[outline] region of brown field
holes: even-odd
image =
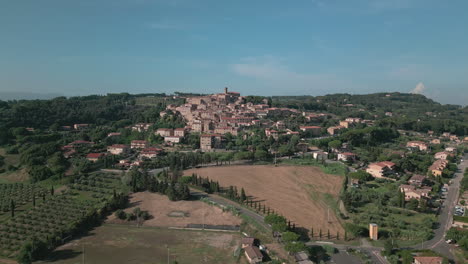
[[[176,260],[181,264],[203,263],[208,264],[224,263],[228,264],[245,263],[244,257],[240,255],[240,263],[234,253],[240,244],[240,233],[201,232],[203,231],[173,230],[164,228],[142,227],[136,227],[121,225],[103,225],[90,232],[88,236],[74,240],[56,249],[53,253],[49,255],[47,260],[36,263],[77,264],[81,263],[94,264],[160,264],[167,263],[169,250],[170,264]],[[85,254],[83,258],[83,248]]]
[[[130,201],[131,207],[124,210],[127,212],[131,212],[134,208],[138,207],[142,210],[147,210],[153,218],[143,222],[143,226],[166,227],[184,227],[188,224],[203,224],[203,217],[205,224],[214,225],[241,225],[241,219],[228,212],[223,212],[220,208],[206,204],[200,201],[178,201],[174,202],[169,200],[166,196],[154,193],[146,192],[139,192],[131,195]],[[171,217],[167,215],[175,211],[181,211],[189,214],[187,217]],[[126,223],[126,221],[116,219],[114,215],[109,217],[107,222],[112,223]]]
[[[341,176],[325,174],[318,168],[310,166],[280,166],[276,167],[271,165],[254,165],[252,166],[233,166],[192,169],[185,171],[185,175],[197,174],[219,182],[221,186],[226,187],[231,185],[237,186],[239,193],[241,188],[245,189],[246,194],[256,200],[260,201],[286,217],[298,226],[307,229],[314,228],[314,233],[321,229],[325,235],[328,229],[334,237],[338,231],[343,235],[343,229],[332,209],[330,209],[330,224],[327,220],[327,204],[333,204],[336,200],[339,194],[343,179]]]

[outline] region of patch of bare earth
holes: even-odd
[[[244,166],[212,167],[206,168],[192,169],[185,171],[185,175],[190,175],[195,173],[202,177],[207,177],[212,180],[219,181],[220,185],[224,187],[231,186],[237,186],[238,190],[244,188],[247,195],[256,200],[260,201],[286,217],[299,227],[308,229],[313,228],[317,231],[321,229],[326,233],[328,228],[333,235],[338,231],[343,234],[343,228],[334,213],[330,210],[329,223],[327,216],[327,206],[324,201],[324,194],[330,194],[333,198],[337,199],[342,183],[342,177],[335,175],[325,174],[318,168],[310,166],[285,166],[257,165],[249,166]]]
[[[154,193],[144,192],[131,194],[130,201],[131,206],[124,211],[128,212],[132,212],[134,208],[138,207],[142,210],[148,211],[152,218],[143,222],[143,226],[170,227],[185,227],[189,224],[225,225],[241,225],[241,219],[228,212],[224,212],[218,207],[212,206],[200,201],[170,201],[166,196]],[[125,221],[119,220],[112,214],[107,220],[108,223],[125,223]],[[182,217],[171,217],[170,214],[177,215],[181,212],[183,212]]]

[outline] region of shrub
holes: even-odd
[[[115,216],[119,219],[124,220],[127,218],[127,214],[122,210],[120,209],[115,212]]]

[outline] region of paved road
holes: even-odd
[[[338,250],[338,253],[332,255],[331,258],[331,263],[335,263],[339,264],[343,263],[356,264],[361,264],[362,262],[359,258],[353,255],[349,254],[346,250],[342,249],[343,250]]]
[[[328,245],[332,246],[340,251],[339,256],[332,255],[332,260],[334,260],[334,263],[342,264],[353,263],[352,260],[347,260],[343,254],[348,249],[352,249],[359,250],[365,253],[372,259],[373,263],[382,264],[388,264],[388,262],[381,254],[382,248],[370,246],[352,246],[339,244],[335,244],[327,242],[322,242],[318,241],[314,242],[306,242],[306,245],[311,246],[324,245]],[[353,256],[355,261],[357,258]],[[361,263],[360,259],[357,263]],[[353,255],[348,255],[351,256]]]
[[[447,231],[451,227],[453,220],[453,211],[458,199],[460,186],[460,182],[463,177],[463,173],[468,166],[468,155],[465,155],[462,162],[458,165],[458,171],[455,176],[452,180],[452,184],[449,185],[447,197],[440,212],[439,219],[439,226],[434,232],[434,238],[412,248],[419,248],[423,247],[427,249],[431,249],[448,257],[451,259],[455,259],[451,251],[451,246],[445,242],[445,235]]]

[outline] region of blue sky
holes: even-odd
[[[303,0],[287,1],[153,0],[23,0],[19,1],[3,1],[0,10],[0,91],[11,91],[70,95],[103,94],[110,92],[127,92],[134,93],[183,91],[208,93],[220,91],[226,86],[243,94],[272,95],[320,95],[332,93],[365,93],[389,91],[419,92],[442,103],[468,104],[468,1],[462,0]]]

